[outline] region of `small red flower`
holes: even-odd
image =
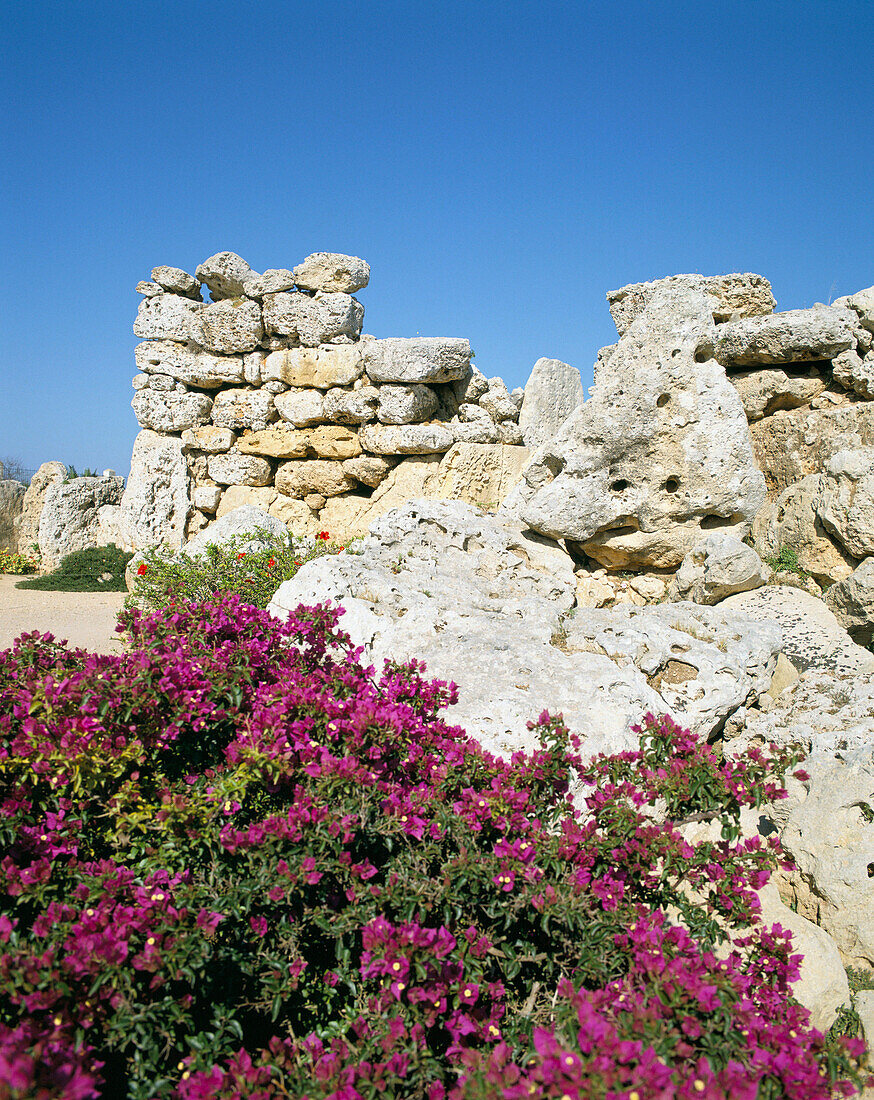
[[[140,563],[137,570],[137,575],[142,576],[147,573],[148,567],[146,563]]]
[[[317,537],[318,539],[326,541],[330,539],[330,534],[326,531],[318,533]]]
[[[245,556],[245,552],[239,552],[237,555],[237,559],[238,561],[243,559],[246,555]]]
[[[268,561],[267,566],[268,564],[268,568],[270,568],[274,567],[275,563],[275,559],[271,557]]]

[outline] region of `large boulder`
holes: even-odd
[[[23,509],[26,492],[26,487],[22,482],[10,479],[0,480],[0,548],[5,548],[15,552],[19,550],[18,529],[18,521]]]
[[[302,263],[294,268],[294,282],[301,290],[353,293],[367,286],[370,278],[370,267],[366,262],[358,257],[333,253],[322,252],[309,255]]]
[[[140,343],[135,350],[135,359],[138,370],[150,374],[164,374],[185,384],[203,388],[216,388],[244,381],[244,365],[241,356],[216,355],[169,340],[151,340]]]
[[[464,379],[470,375],[471,348],[467,339],[449,338],[415,337],[411,338],[391,338],[363,341],[361,347],[365,371],[372,381],[396,383],[437,383]]]
[[[354,340],[360,335],[364,314],[364,307],[348,294],[318,292],[314,297],[298,292],[281,292],[265,295],[263,301],[263,323],[269,333],[287,337],[305,347],[314,348],[342,337]]]
[[[208,423],[213,407],[213,400],[203,393],[168,391],[162,392],[151,389],[139,389],[130,402],[140,427],[166,433],[179,432]]]
[[[151,340],[170,340],[184,343],[197,340],[200,332],[199,323],[200,312],[204,309],[203,304],[174,294],[162,294],[154,297],[145,298],[139,305],[137,317],[133,327],[134,335],[142,339]]]
[[[874,553],[874,446],[859,449],[839,451],[830,458],[826,464],[817,509],[818,516],[824,525],[855,558],[863,558]]]
[[[523,402],[519,414],[519,425],[525,446],[534,449],[553,438],[566,419],[584,399],[585,394],[579,370],[556,359],[541,358],[535,363],[525,387]]]
[[[18,549],[24,553],[28,553],[38,546],[39,534],[39,523],[47,491],[51,485],[63,482],[68,476],[67,465],[58,461],[42,463],[32,478],[23,498],[22,509],[16,520],[16,535]]]
[[[820,372],[811,367],[800,374],[791,374],[777,368],[736,373],[729,376],[731,382],[739,392],[747,418],[751,422],[772,414],[779,409],[791,409],[806,405],[826,389],[827,381]]]
[[[203,262],[196,270],[197,279],[208,286],[213,300],[232,299],[244,295],[244,283],[254,274],[249,264],[237,254],[226,251],[215,254]]]
[[[263,509],[252,505],[242,505],[225,514],[200,533],[185,542],[179,553],[189,557],[201,556],[209,545],[222,546],[239,536],[252,534],[253,538],[246,543],[244,549],[260,549],[266,541],[258,535],[265,532],[273,536],[284,536],[287,532],[286,525]]]
[[[703,342],[702,348],[725,366],[734,368],[763,364],[777,364],[829,360],[854,345],[854,321],[851,312],[845,308],[820,306],[812,309],[787,311],[766,316],[741,319],[717,326],[714,337]]]
[[[607,568],[675,568],[709,529],[725,528],[742,538],[765,498],[765,483],[753,459],[746,417],[738,394],[716,361],[695,362],[695,351],[712,327],[714,301],[699,288],[697,280],[671,279],[652,291],[643,310],[626,332],[587,401],[578,407],[553,440],[536,451],[517,493],[507,503],[507,511],[517,513],[535,532],[576,542],[587,555]]]
[[[55,568],[65,556],[75,551],[92,548],[100,544],[100,509],[105,506],[118,505],[122,496],[124,479],[114,476],[100,477],[84,477],[52,483],[46,491],[39,524],[38,542],[43,566],[49,569]]]
[[[145,429],[138,434],[134,443],[130,473],[121,502],[121,521],[128,531],[128,548],[134,550],[156,545],[178,548],[182,543],[191,507],[189,492],[189,477],[183,442],[179,437],[164,435]]]
[[[772,571],[761,559],[755,550],[725,532],[713,532],[699,543],[683,560],[669,588],[669,599],[690,600],[698,604],[712,605],[735,593],[756,589],[767,583]]]
[[[874,637],[874,557],[868,557],[851,574],[830,587],[825,594],[825,601],[838,620],[856,641],[865,646],[870,646]]]
[[[748,317],[769,314],[775,309],[775,302],[769,281],[760,275],[749,273],[733,273],[721,276],[679,275],[656,281],[628,285],[606,294],[610,312],[620,336],[624,335],[644,310],[653,294],[672,284],[694,286],[713,300],[713,320],[726,321],[735,316]]]

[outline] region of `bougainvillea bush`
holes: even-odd
[[[779,795],[779,777],[794,759],[757,754],[726,764],[668,718],[644,721],[640,751],[583,763],[559,719],[540,716],[541,750],[501,762],[439,716],[455,689],[424,677],[417,663],[365,670],[329,607],[301,608],[284,625],[231,597],[149,614],[127,612],[131,650],[118,658],[67,650],[46,636],[26,635],[0,657],[0,1096],[10,1098],[252,1098],[484,1100],[494,1098],[821,1098],[853,1092],[860,1042],[826,1040],[790,996],[798,960],[785,933],[756,924],[756,893],[777,857],[776,843],[738,839],[740,807]],[[690,846],[677,831],[681,820],[721,818],[723,839]]]

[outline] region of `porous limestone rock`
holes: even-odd
[[[346,474],[365,485],[374,488],[382,482],[395,464],[395,460],[383,456],[367,455],[363,454],[357,457],[345,460],[342,465]]]
[[[319,252],[310,255],[299,265],[294,268],[294,283],[303,290],[353,293],[367,286],[370,278],[370,267],[366,262],[358,257],[335,253]]]
[[[274,458],[304,458],[307,453],[307,439],[304,433],[285,424],[257,431],[246,433],[237,440],[237,448],[240,453],[258,455]]]
[[[138,422],[142,428],[168,433],[180,432],[207,423],[213,408],[213,400],[204,394],[192,392],[156,392],[151,389],[144,389],[136,392],[131,404]]]
[[[465,422],[453,423],[449,425],[456,443],[495,444],[499,442],[499,426],[486,414],[484,419],[476,419]]]
[[[189,475],[182,441],[179,437],[164,435],[145,429],[135,437],[130,472],[121,501],[121,517],[128,533],[124,541],[126,549],[137,550],[156,545],[167,545],[175,549],[181,546],[191,508],[189,494]]]
[[[139,306],[136,320],[133,327],[134,335],[142,339],[153,340],[173,340],[183,343],[197,340],[199,333],[199,316],[205,305],[174,294],[164,294],[143,299]]]
[[[40,518],[38,541],[43,566],[52,570],[69,553],[98,546],[99,510],[103,505],[117,505],[121,499],[124,483],[121,477],[81,477],[62,482],[53,482],[47,489]]]
[[[135,289],[136,292],[146,297],[155,297],[160,294],[164,293],[164,289],[158,284],[154,282],[145,281],[141,281],[136,284]]]
[[[644,309],[626,332],[590,397],[565,422],[555,438],[536,451],[516,492],[506,501],[505,514],[517,514],[534,530],[555,539],[565,538],[579,544],[584,553],[607,568],[675,568],[708,530],[728,527],[741,538],[766,497],[764,481],[754,462],[746,419],[739,396],[716,361],[695,362],[694,352],[712,323],[713,302],[695,283],[674,279],[651,291]]]
[[[817,508],[817,515],[824,525],[855,558],[863,558],[874,553],[874,446],[850,450],[843,450],[832,455],[826,463]]]
[[[816,360],[828,360],[854,345],[852,316],[847,309],[821,306],[811,309],[786,311],[763,317],[750,317],[720,325],[699,344],[702,351],[727,367],[738,367],[759,364],[780,364]]]
[[[168,266],[159,266],[152,269],[151,278],[155,284],[167,292],[200,301],[201,297],[201,285],[198,280],[182,269]]]
[[[480,408],[484,409],[496,424],[506,421],[517,421],[519,414],[519,410],[515,402],[511,400],[505,384],[499,379],[489,379],[489,390],[481,397],[479,402]]]
[[[287,349],[273,352],[267,356],[262,367],[262,376],[265,381],[275,379],[295,387],[324,389],[351,384],[361,376],[363,369],[359,348],[354,345],[328,346],[316,348]]]
[[[584,399],[585,395],[580,371],[557,359],[540,358],[534,365],[524,390],[524,397],[519,415],[519,425],[525,446],[534,449],[553,438],[565,420]]]
[[[284,425],[243,436],[238,442],[238,450],[243,453],[289,458],[318,457],[336,459],[349,459],[362,454],[357,432],[347,427],[338,425],[321,425],[315,428],[301,429],[288,428]]]
[[[215,513],[217,509],[222,496],[222,487],[216,484],[210,484],[204,483],[195,488],[192,495],[192,502],[195,508],[205,513],[211,514]]]
[[[462,500],[470,504],[496,508],[519,480],[530,453],[526,448],[500,445],[474,445],[456,442],[445,455],[440,463],[438,476],[429,494],[438,499]]]
[[[135,349],[135,359],[138,370],[150,374],[163,374],[189,385],[205,388],[214,388],[244,381],[244,363],[240,356],[215,355],[197,348],[180,344],[169,340],[150,340],[140,343]]]
[[[222,300],[205,306],[199,315],[200,329],[196,342],[210,351],[226,354],[249,352],[257,347],[263,335],[261,310],[257,303],[239,298]]]
[[[243,293],[250,298],[262,299],[264,295],[289,290],[295,286],[294,271],[286,269],[269,269],[260,274],[253,272],[243,279]]]
[[[848,389],[852,390],[867,400],[874,399],[874,353],[870,352],[861,357],[855,349],[848,349],[832,359],[832,369],[833,379]]]
[[[238,509],[245,506],[250,506],[266,511],[274,505],[279,495],[273,486],[256,487],[244,486],[230,486],[224,491],[215,515],[220,519]]]
[[[449,384],[457,405],[468,403],[475,405],[488,389],[488,379],[471,363],[466,371]]]
[[[748,421],[758,420],[780,409],[791,409],[806,405],[826,389],[827,380],[814,368],[810,368],[802,375],[791,375],[777,368],[771,369],[737,373],[729,376],[732,383],[739,392]]]
[[[272,480],[272,466],[263,457],[232,452],[211,455],[206,463],[210,478],[222,485],[237,485],[262,486],[270,484]]]
[[[754,589],[766,584],[772,572],[753,549],[725,532],[713,532],[701,541],[683,560],[669,588],[669,598],[673,600],[690,600],[699,604],[712,605],[735,593]]]
[[[200,451],[213,454],[228,452],[233,444],[236,437],[232,431],[228,428],[208,424],[182,431],[182,437],[183,448],[187,451]]]
[[[203,555],[208,545],[223,546],[239,536],[251,534],[256,537],[241,545],[242,549],[256,551],[266,545],[266,539],[257,537],[257,533],[265,532],[273,536],[285,536],[287,532],[284,524],[272,516],[265,510],[253,505],[242,505],[228,512],[195,537],[187,541],[181,549],[181,553],[189,557],[195,557]]]
[[[454,442],[453,432],[446,426],[438,423],[400,425],[364,424],[360,430],[360,441],[363,448],[376,454],[389,455],[407,455],[437,453],[448,451]]]
[[[235,298],[245,294],[244,284],[247,278],[251,277],[254,273],[248,263],[235,253],[224,251],[211,256],[195,269],[197,278],[208,286],[213,300]]]
[[[496,424],[498,436],[498,441],[504,445],[521,447],[523,444],[522,434],[517,423],[509,420],[506,420]]]
[[[375,419],[380,400],[380,390],[375,387],[367,385],[356,389],[331,388],[325,395],[323,409],[324,419],[345,424],[361,424]]]
[[[348,294],[334,293],[319,293],[314,297],[298,292],[281,292],[265,295],[263,301],[263,314],[264,324],[268,332],[275,335],[287,337],[306,347],[314,348],[342,336],[357,339],[360,334],[364,313],[363,306]]]
[[[843,627],[849,632],[853,639],[864,646],[869,646],[874,638],[874,556],[864,560],[851,574],[828,588],[824,597],[826,603]]]
[[[619,335],[623,336],[637,317],[643,312],[653,294],[674,283],[691,286],[713,299],[713,321],[724,322],[734,316],[747,317],[771,314],[776,306],[769,281],[759,275],[734,273],[721,276],[704,276],[696,274],[678,275],[655,281],[628,285],[607,294],[609,309]],[[610,348],[603,348],[601,352],[608,352]]]
[[[320,390],[311,388],[293,389],[275,396],[274,403],[282,419],[299,428],[321,423],[328,418],[324,410],[324,402],[325,396]]]
[[[403,425],[428,420],[436,410],[438,402],[436,394],[430,387],[420,384],[407,385],[387,384],[380,387],[378,391],[378,405],[377,418],[382,424]]]
[[[23,508],[26,491],[26,486],[18,480],[4,479],[0,481],[0,548],[5,548],[17,553],[19,546],[17,531],[18,521]]]
[[[68,477],[68,470],[65,464],[57,461],[50,461],[40,465],[26,489],[23,499],[21,511],[16,520],[16,529],[17,545],[20,552],[29,554],[38,543],[40,517],[48,488],[53,484],[62,482]]]
[[[713,609],[678,604],[629,611],[621,622],[610,612],[589,623],[581,609],[568,621],[575,585],[571,559],[558,546],[516,525],[499,523],[459,501],[410,501],[379,519],[355,555],[347,553],[310,562],[276,592],[269,610],[281,618],[299,604],[328,599],[344,605],[343,627],[365,650],[364,661],[424,659],[430,676],[457,681],[460,701],[447,711],[447,721],[460,723],[489,750],[504,755],[536,746],[536,735],[527,729],[527,721],[538,716],[546,700],[583,739],[584,755],[633,748],[637,739],[630,729],[646,712],[669,713],[698,731],[709,732],[749,695],[766,689],[779,645],[779,630],[768,625],[757,627]]]
[[[471,349],[467,339],[447,338],[416,337],[412,338],[392,338],[361,341],[361,351],[364,368],[369,378],[375,382],[404,383],[439,383],[467,377],[470,373]]]
[[[284,495],[300,499],[311,493],[318,493],[325,497],[333,497],[355,488],[355,481],[347,475],[339,461],[319,459],[288,461],[280,465],[277,471],[275,481],[277,490]]]
[[[263,430],[278,417],[273,395],[264,390],[228,389],[217,393],[212,410],[212,420],[217,425],[237,430],[248,428],[254,430]]]

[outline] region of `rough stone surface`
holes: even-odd
[[[812,309],[787,311],[764,317],[751,317],[718,326],[712,339],[702,340],[702,346],[727,368],[762,364],[776,364],[829,359],[854,345],[852,317],[847,309],[822,306]]]
[[[415,337],[411,338],[394,338],[362,341],[361,348],[364,367],[369,378],[375,382],[404,383],[438,383],[466,377],[470,371],[471,351],[469,341],[464,339],[446,338]]]
[[[139,344],[135,350],[136,365],[139,370],[148,374],[163,374],[189,385],[205,388],[214,388],[242,382],[244,378],[244,361],[238,356],[216,355],[168,340],[150,340]]]
[[[380,400],[380,390],[372,386],[362,386],[361,388],[350,390],[338,388],[330,389],[324,396],[323,410],[325,419],[346,424],[360,424],[375,419]]]
[[[379,387],[377,419],[383,424],[402,425],[428,420],[436,410],[438,402],[436,394],[430,387],[420,384],[407,386],[389,384]]]
[[[462,500],[470,504],[488,507],[498,507],[519,480],[530,453],[526,448],[498,445],[476,445],[456,443],[444,456],[440,464],[438,478],[429,494],[438,499]]]
[[[832,361],[832,371],[834,380],[868,400],[874,399],[874,355],[870,352],[861,357],[855,349],[849,349],[836,356]]]
[[[374,488],[382,482],[394,465],[394,460],[381,456],[361,455],[343,462],[343,468],[346,474],[365,485]]]
[[[669,599],[690,600],[698,604],[712,605],[735,593],[753,590],[767,583],[772,571],[761,559],[755,550],[725,532],[714,532],[701,541],[683,560],[669,589]]]
[[[222,496],[222,488],[218,485],[204,483],[196,487],[192,494],[192,502],[195,508],[205,513],[214,514],[217,509]]]
[[[9,479],[0,480],[0,548],[5,548],[17,553],[19,546],[17,531],[18,521],[23,509],[26,490],[26,486],[20,481]]]
[[[201,297],[201,285],[193,276],[179,268],[167,266],[159,266],[152,269],[151,278],[155,284],[167,292],[200,301]]]
[[[276,476],[276,486],[279,492],[291,497],[300,499],[311,493],[318,493],[327,498],[347,492],[355,487],[355,481],[346,474],[340,462],[320,459],[294,460],[284,463],[278,468]]]
[[[762,370],[732,374],[730,380],[740,394],[744,409],[749,421],[759,420],[779,409],[791,409],[805,405],[825,390],[827,381],[819,372],[812,368],[803,375],[791,375],[779,369]]]
[[[829,587],[824,597],[826,603],[841,624],[857,642],[868,647],[874,639],[874,557],[868,557],[847,577]]]
[[[281,292],[291,289],[295,283],[293,270],[285,269],[269,269],[262,274],[252,273],[243,279],[243,291],[247,297],[260,299],[266,294]]]
[[[391,425],[371,424],[362,425],[360,432],[361,445],[367,451],[384,455],[438,453],[448,451],[454,442],[453,432],[446,426],[436,423],[426,424]]]
[[[269,333],[287,337],[306,347],[314,348],[342,336],[356,339],[360,335],[364,312],[363,307],[353,298],[347,294],[333,293],[319,293],[314,297],[298,292],[283,292],[264,295],[263,304],[264,325]]]
[[[239,298],[234,298],[213,303],[205,306],[199,315],[200,331],[197,342],[212,352],[230,354],[254,351],[263,336],[261,310],[257,303]]]
[[[579,370],[556,359],[540,358],[534,365],[524,390],[524,397],[519,415],[519,425],[525,446],[534,449],[550,440],[557,432],[565,420],[584,399],[585,395]]]
[[[207,462],[209,476],[216,482],[225,486],[234,484],[254,486],[268,485],[272,480],[272,466],[264,458],[238,453],[227,453],[211,455]]]
[[[487,444],[494,444],[499,442],[498,425],[486,414],[485,419],[478,419],[467,422],[453,423],[450,426],[455,442],[460,443]]]
[[[266,531],[275,536],[283,536],[287,533],[285,525],[264,510],[252,505],[244,505],[231,510],[196,536],[185,543],[180,552],[189,557],[195,557],[203,554],[208,545],[222,546],[238,536],[262,531]],[[244,548],[254,550],[262,548],[266,540],[255,537],[246,544]]]
[[[224,492],[215,515],[220,519],[238,509],[245,506],[251,506],[266,511],[274,505],[279,495],[274,487],[270,486],[262,487],[238,486],[230,486]]]
[[[277,419],[278,413],[274,403],[273,395],[262,390],[229,389],[218,392],[211,411],[214,424],[236,430],[248,428],[254,430],[263,430],[272,422]]]
[[[124,549],[137,550],[156,545],[167,545],[175,549],[181,545],[190,511],[188,468],[181,438],[143,430],[138,435],[134,443],[130,472],[121,501],[121,513],[129,532]]]
[[[739,396],[715,361],[695,363],[694,352],[711,323],[712,302],[696,287],[670,280],[669,285],[653,290],[643,311],[620,342],[590,399],[576,409],[553,440],[536,451],[517,491],[507,502],[506,511],[517,513],[533,529],[554,538],[568,538],[579,544],[587,555],[608,568],[675,568],[708,530],[725,527],[741,537],[765,500],[764,480],[754,464],[746,419]]]
[[[140,303],[133,329],[134,335],[142,339],[155,340],[173,340],[181,342],[196,341],[199,335],[199,317],[204,305],[176,295],[163,294],[158,296],[146,298]]]
[[[773,313],[776,304],[768,280],[759,275],[734,273],[722,276],[678,275],[655,281],[628,285],[607,294],[610,312],[620,336],[624,335],[634,321],[643,311],[654,293],[677,284],[693,287],[713,299],[713,320],[726,321],[733,316],[748,317]]]
[[[83,477],[64,482],[53,482],[47,489],[40,518],[38,541],[43,566],[52,570],[67,554],[98,545],[99,509],[105,505],[117,505],[121,499],[124,483],[121,477]]]
[[[294,281],[302,290],[353,293],[367,286],[370,278],[370,266],[363,260],[357,257],[333,253],[322,252],[309,255],[303,262],[294,268]]]
[[[276,458],[301,458],[307,455],[307,439],[303,432],[283,424],[243,435],[237,442],[237,448],[240,453]]]
[[[323,389],[351,384],[361,376],[363,368],[359,347],[354,345],[342,345],[313,348],[280,350],[267,356],[262,368],[262,377],[266,380],[275,379],[296,387]]]
[[[840,451],[830,457],[825,467],[817,509],[817,515],[824,525],[855,558],[863,558],[874,553],[874,446],[858,449]]]
[[[20,513],[16,519],[16,529],[17,545],[20,552],[29,553],[38,543],[40,518],[46,494],[51,485],[62,482],[66,479],[68,472],[66,465],[57,461],[50,461],[40,465],[25,492]]]
[[[299,428],[321,423],[327,418],[324,409],[324,400],[325,396],[319,389],[294,389],[275,396],[274,402],[282,419]]]
[[[236,254],[226,251],[211,256],[195,269],[197,278],[208,286],[214,300],[226,299],[239,297],[245,293],[244,286],[246,279],[254,274],[248,263]]]
[[[144,389],[137,392],[131,402],[132,408],[141,427],[165,433],[176,433],[204,424],[209,420],[213,405],[213,400],[203,394],[191,392],[172,392],[158,393],[150,389]]]
[[[223,453],[229,451],[234,442],[235,434],[228,428],[211,425],[204,425],[199,427],[185,430],[182,434],[182,441],[184,449],[188,451],[201,451],[211,454]]]

